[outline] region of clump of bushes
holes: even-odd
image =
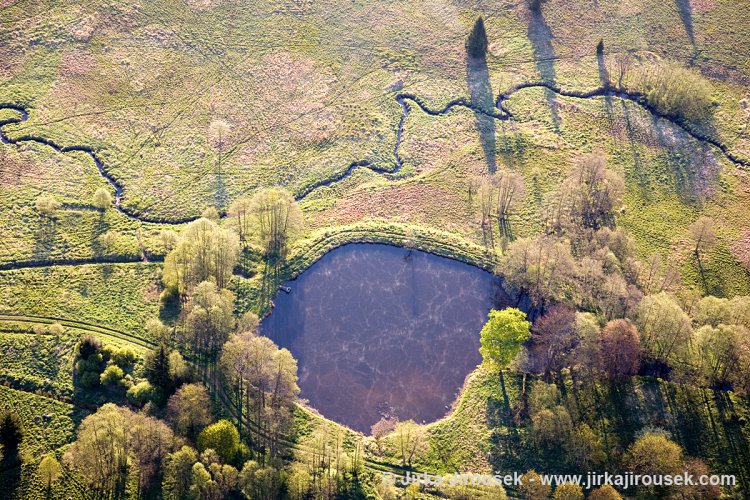
[[[136,406],[141,407],[150,402],[158,404],[164,400],[164,392],[160,387],[152,384],[147,380],[143,380],[129,388],[126,394],[128,400]]]
[[[79,342],[77,350],[77,354],[78,360],[76,364],[76,369],[79,379],[80,385],[86,388],[92,388],[100,384],[100,375],[103,369],[104,361],[101,351],[102,345],[100,340],[90,335],[84,335]]]
[[[131,370],[138,357],[135,351],[128,347],[117,348],[110,345],[103,347],[100,340],[90,335],[84,335],[78,343],[76,368],[80,385],[86,388],[92,388],[100,385],[130,387],[132,376],[125,374]]]
[[[641,93],[648,104],[661,114],[693,122],[701,122],[707,120],[710,116],[713,103],[712,96],[713,89],[709,82],[697,71],[683,66],[675,61],[657,61],[635,65],[625,80],[626,91]]]

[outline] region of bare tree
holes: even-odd
[[[559,305],[551,307],[549,311],[536,321],[531,329],[532,335],[532,341],[529,351],[530,360],[535,371],[543,373],[548,377],[553,374],[558,372],[563,368],[569,366],[569,355],[578,343],[575,326],[575,310],[564,306]]]
[[[641,347],[639,334],[634,325],[624,318],[608,322],[602,331],[601,336],[601,369],[613,378],[619,378],[629,376],[637,373],[640,362]]]

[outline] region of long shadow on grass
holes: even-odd
[[[494,107],[494,95],[491,87],[486,57],[476,58],[467,55],[467,84],[469,89],[472,105],[480,109],[474,112],[477,126],[489,173],[494,173],[497,167],[496,158],[496,130],[495,119],[482,111],[492,114]]]
[[[527,36],[531,44],[535,59],[535,64],[543,82],[554,85],[556,79],[556,75],[554,67],[555,53],[552,44],[553,35],[544,18],[540,4],[529,8],[529,22],[527,30]],[[559,132],[559,116],[557,110],[557,104],[555,98],[555,93],[549,89],[545,88],[544,91],[546,99],[550,108],[553,124],[555,131]]]
[[[676,0],[676,4],[682,22],[689,40],[693,48],[695,54],[696,48],[695,37],[693,24],[692,9],[690,0]]]
[[[45,261],[49,260],[53,249],[57,241],[58,237],[56,222],[52,217],[45,217],[44,218],[40,218],[33,249],[32,261]]]
[[[714,391],[714,399],[720,418],[720,423],[729,448],[729,462],[734,465],[733,472],[737,475],[737,479],[746,495],[750,492],[750,441],[748,437],[747,420],[747,412],[743,418],[737,412],[732,399],[728,393],[721,391]]]
[[[498,378],[497,382],[500,389],[500,398],[496,394],[488,398],[486,416],[488,426],[492,431],[490,439],[492,446],[489,460],[495,470],[527,470],[535,458],[533,453],[524,453],[524,446],[516,425],[513,412],[506,389],[506,384],[518,384],[517,378],[512,376],[506,377],[498,373]]]
[[[597,60],[599,77],[602,87],[609,89],[611,86],[611,78],[608,69],[607,71],[603,50],[597,52]],[[612,96],[608,94],[604,94],[605,110],[609,119],[611,120],[612,108]]]
[[[707,198],[714,192],[720,166],[710,146],[693,140],[684,134],[681,129],[677,128],[653,115],[652,118],[652,128],[658,144],[665,153],[670,168],[674,176],[674,188],[683,201],[687,203],[697,203]],[[713,125],[709,120],[700,125],[707,130],[714,131]]]
[[[0,460],[0,491],[8,495],[2,498],[13,498],[20,485],[21,471],[22,461],[18,449],[4,449],[2,457]]]
[[[227,194],[225,178],[222,167],[220,160],[215,170],[215,186],[214,203],[217,210],[221,212],[226,208],[228,196]]]
[[[644,167],[644,163],[641,157],[640,146],[640,142],[637,136],[633,121],[631,114],[630,106],[624,99],[621,104],[627,137],[630,147],[633,163],[634,171],[637,178],[640,194],[644,200],[649,201],[652,196],[653,190],[650,185],[650,181]]]

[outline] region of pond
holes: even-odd
[[[277,294],[274,311],[263,321],[262,332],[279,345],[290,350],[299,363],[299,382],[302,397],[326,417],[368,434],[370,427],[384,415],[396,415],[400,420],[413,419],[419,423],[437,420],[446,414],[468,374],[482,361],[479,352],[479,333],[490,309],[508,305],[509,299],[502,289],[500,279],[485,271],[467,264],[419,251],[377,244],[350,244],[331,251],[294,280],[284,284],[291,292]]]

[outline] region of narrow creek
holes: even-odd
[[[517,86],[508,92],[498,95],[494,104],[494,109],[488,110],[474,104],[468,99],[463,97],[451,100],[441,108],[431,108],[422,98],[410,93],[400,93],[393,96],[401,109],[401,115],[396,128],[392,163],[383,165],[364,160],[352,162],[346,169],[329,178],[301,189],[295,193],[295,198],[299,201],[317,189],[340,182],[350,176],[359,168],[366,168],[378,173],[390,176],[397,174],[404,165],[399,153],[406,120],[411,110],[412,104],[428,115],[435,116],[445,115],[455,108],[462,107],[501,121],[513,120],[513,114],[503,105],[512,95],[524,89],[540,87],[548,90],[559,96],[584,99],[590,99],[600,97],[613,97],[636,103],[658,118],[666,120],[677,126],[694,139],[718,148],[725,157],[735,164],[745,167],[750,166],[750,160],[743,158],[732,152],[727,145],[681,120],[660,113],[646,102],[642,95],[618,90],[605,85],[589,91],[567,91],[557,86],[544,82],[528,82]],[[29,109],[18,104],[0,103],[0,110],[12,110],[19,113],[19,117],[0,121],[0,141],[4,144],[17,145],[24,142],[32,142],[49,146],[59,153],[82,152],[89,156],[102,177],[112,186],[115,192],[115,205],[118,211],[129,218],[143,222],[173,224],[182,224],[196,219],[198,217],[175,218],[151,217],[121,205],[125,187],[111,173],[94,148],[85,145],[63,146],[43,137],[28,135],[11,138],[3,130],[4,126],[26,122],[29,117]]]

